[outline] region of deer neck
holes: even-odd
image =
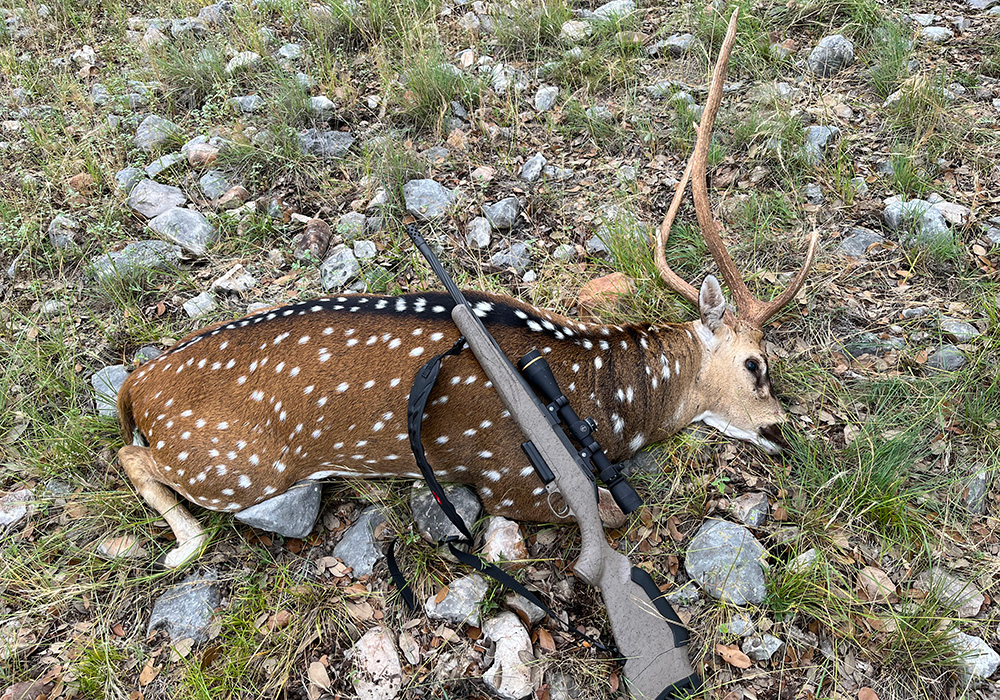
[[[592,391],[585,391],[585,377],[578,377],[569,396],[581,416],[593,416],[598,424],[597,438],[611,461],[625,459],[647,445],[664,439],[689,423],[696,414],[700,403],[696,395],[696,383],[703,359],[703,348],[692,323],[653,327],[643,326],[615,326],[595,327],[592,332],[594,358],[590,363]],[[597,357],[601,366],[595,367]]]

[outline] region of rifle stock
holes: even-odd
[[[601,590],[618,648],[625,659],[625,677],[629,691],[635,700],[666,700],[682,689],[695,688],[700,684],[682,647],[688,634],[649,576],[608,544],[594,495],[593,483],[584,471],[590,469],[523,378],[467,304],[456,303],[451,316],[526,438],[532,442],[555,476],[554,483],[579,524],[582,551],[572,568],[581,579]]]

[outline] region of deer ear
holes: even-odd
[[[709,275],[705,279],[701,287],[699,295],[700,316],[703,324],[713,333],[721,327],[726,309],[726,302],[720,285],[716,277]]]

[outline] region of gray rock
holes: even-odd
[[[929,202],[919,199],[901,201],[897,198],[893,198],[888,203],[883,213],[884,220],[891,229],[903,231],[905,235],[900,238],[906,245],[929,245],[945,243],[953,240],[953,236],[942,213]]]
[[[559,244],[553,252],[553,258],[562,262],[568,262],[573,260],[576,256],[576,250],[575,246],[568,244]]]
[[[962,351],[951,345],[943,345],[935,351],[929,356],[925,366],[932,370],[949,372],[959,370],[967,364],[967,359]]]
[[[920,32],[920,37],[935,43],[944,43],[954,38],[954,32],[946,27],[933,26],[923,28]]]
[[[808,203],[813,204],[819,204],[824,201],[824,197],[821,186],[817,183],[807,183],[802,189]]]
[[[622,19],[636,11],[636,3],[632,0],[612,0],[597,8],[594,12],[594,19],[604,21],[613,21]]]
[[[210,570],[202,574],[194,573],[185,578],[182,582],[168,589],[155,602],[147,630],[147,636],[162,628],[166,630],[173,643],[190,637],[196,644],[209,640],[209,629],[214,611],[221,603],[221,593],[217,582],[218,578],[216,573]]]
[[[124,365],[119,364],[103,368],[95,373],[91,378],[91,383],[93,388],[95,405],[98,415],[116,417],[118,414],[116,405],[118,392],[128,376],[128,371]]]
[[[650,98],[655,99],[664,99],[669,97],[685,86],[675,80],[667,79],[645,87],[645,91]]]
[[[134,362],[139,365],[154,359],[162,354],[162,350],[154,346],[143,346],[136,351],[133,357]]]
[[[411,492],[410,504],[416,526],[422,537],[435,544],[444,538],[461,534],[455,527],[437,504],[431,492],[424,484],[416,482]],[[457,514],[471,531],[482,509],[479,500],[470,488],[457,485],[444,486],[444,491],[455,507]]]
[[[315,128],[311,128],[299,133],[299,143],[303,152],[328,160],[342,158],[346,156],[356,139],[349,133],[337,131],[321,131]]]
[[[509,593],[505,599],[505,603],[510,609],[519,614],[522,619],[527,621],[528,625],[534,625],[543,619],[546,614],[544,610],[517,593]]]
[[[520,179],[529,182],[536,182],[540,177],[544,167],[547,163],[547,161],[543,154],[539,152],[527,160],[524,164],[519,175]]]
[[[544,112],[552,109],[555,105],[559,90],[558,86],[551,86],[543,85],[538,88],[534,98],[534,106],[537,111]]]
[[[336,111],[336,104],[324,95],[310,97],[308,101],[309,109],[318,119],[327,119],[332,113]]]
[[[969,343],[981,335],[981,331],[973,325],[967,322],[957,319],[945,318],[941,320],[940,327],[943,333],[958,343]]]
[[[585,40],[592,33],[593,29],[589,23],[585,21],[575,20],[568,20],[561,25],[560,38],[568,41],[577,42]]]
[[[938,210],[949,224],[959,226],[967,225],[972,213],[970,208],[959,204],[942,201],[935,201],[935,195],[928,196],[928,201],[932,201],[934,208]]]
[[[432,179],[418,179],[408,181],[403,188],[406,211],[421,221],[430,221],[444,217],[447,210],[457,199],[456,193]]]
[[[573,170],[556,166],[546,165],[543,169],[543,173],[546,178],[551,180],[562,181],[570,179],[575,175]]]
[[[531,640],[527,632],[516,615],[510,612],[503,612],[483,624],[483,634],[494,643],[492,664],[483,675],[484,684],[496,695],[503,700],[519,700],[531,696],[535,688],[532,678],[532,669],[535,665]]]
[[[521,203],[518,197],[512,196],[503,199],[491,205],[483,205],[482,208],[484,215],[495,229],[502,230],[509,230],[515,226],[521,210]]]
[[[372,259],[376,257],[377,253],[377,247],[374,241],[368,240],[359,240],[354,242],[353,252],[358,260],[367,259]]]
[[[852,64],[854,59],[854,50],[853,43],[842,35],[838,34],[824,37],[809,55],[808,62],[809,71],[820,77],[829,77],[834,75],[844,68]]]
[[[188,17],[180,19],[174,19],[171,23],[170,27],[171,33],[175,38],[195,38],[199,39],[204,38],[208,35],[208,26],[206,21],[197,17]]]
[[[190,209],[175,207],[167,210],[152,219],[148,223],[149,227],[160,236],[168,241],[178,245],[189,254],[196,256],[203,256],[207,251],[207,247],[217,239],[218,232],[201,213]]]
[[[234,518],[253,527],[278,534],[286,538],[306,538],[312,530],[318,513],[322,494],[322,484],[315,481],[303,481],[294,485],[287,491],[236,513]]]
[[[186,161],[185,156],[178,152],[162,155],[144,168],[144,171],[147,177],[154,178],[160,174]]]
[[[259,54],[251,51],[246,51],[238,53],[229,60],[225,68],[226,73],[231,75],[236,73],[243,72],[256,67],[261,63],[261,58]]]
[[[739,521],[750,527],[761,527],[766,523],[769,513],[769,500],[767,494],[762,492],[748,493],[734,499],[730,503],[730,510]]]
[[[966,0],[967,5],[972,9],[979,10],[985,10],[993,8],[1000,0]]]
[[[149,115],[138,126],[135,137],[136,146],[148,152],[159,148],[173,140],[179,139],[182,134],[181,127],[170,121],[155,115]]]
[[[613,115],[610,109],[604,105],[595,105],[597,106],[588,107],[585,111],[586,117],[593,122],[608,123],[612,121]]]
[[[68,306],[65,302],[58,300],[48,300],[43,303],[39,313],[42,316],[51,316],[56,315],[68,310]]]
[[[206,198],[210,200],[216,200],[229,190],[232,186],[222,171],[213,169],[206,172],[199,180],[199,184]]]
[[[587,700],[590,696],[583,693],[578,683],[572,675],[561,671],[550,666],[545,672],[545,679],[549,686],[549,696],[550,700]]]
[[[606,234],[606,227],[603,227],[601,232],[589,238],[585,243],[585,250],[591,255],[599,255],[608,253],[609,251],[603,240],[602,232]]]
[[[488,588],[486,580],[476,572],[458,579],[448,584],[448,592],[439,603],[435,602],[436,595],[430,596],[425,605],[425,611],[429,619],[444,620],[454,625],[468,624],[475,627],[480,627],[480,614],[479,607],[487,592]]]
[[[139,241],[128,245],[120,251],[110,253],[100,256],[92,261],[90,271],[102,283],[117,279],[127,279],[147,270],[167,270],[175,268],[181,262],[181,247],[163,241]]]
[[[685,559],[685,568],[689,576],[701,585],[708,595],[735,605],[762,604],[766,594],[766,589],[761,561],[766,551],[745,527],[722,520],[709,520],[703,525],[690,544]]]
[[[247,95],[230,98],[228,102],[233,108],[242,113],[251,113],[256,112],[264,108],[265,102],[263,98],[258,95]]]
[[[886,353],[905,347],[905,341],[895,338],[883,339],[874,333],[862,332],[841,346],[842,351],[849,356],[856,359],[864,355],[880,356]]]
[[[986,498],[988,491],[990,474],[989,470],[983,468],[979,468],[966,480],[965,484],[966,488],[965,503],[970,513],[977,515],[981,515],[985,512],[986,502]]]
[[[527,271],[531,263],[530,255],[528,246],[524,243],[513,243],[509,250],[496,253],[491,258],[490,262],[494,267],[503,268],[513,268],[517,273],[521,274]]]
[[[366,217],[363,213],[357,212],[349,212],[340,217],[335,227],[335,233],[343,237],[346,242],[351,242],[365,234]]]
[[[235,13],[235,7],[233,3],[228,0],[222,0],[221,2],[215,3],[204,7],[199,10],[198,17],[209,24],[217,26],[222,25],[228,17]]]
[[[803,145],[803,156],[806,162],[812,166],[824,161],[826,149],[839,139],[840,132],[837,127],[825,126],[810,126],[805,129],[805,141]]]
[[[376,506],[369,506],[362,511],[358,519],[345,533],[334,549],[333,555],[339,558],[348,566],[352,568],[352,575],[355,579],[372,574],[375,564],[385,556],[375,538],[375,528],[381,523],[385,522],[385,518]]]
[[[353,667],[349,673],[357,697],[364,700],[394,700],[400,692],[404,676],[396,646],[396,633],[382,626],[377,626],[367,631],[355,644],[345,656],[353,658]]]
[[[100,83],[96,83],[91,87],[90,96],[92,103],[96,106],[101,106],[108,103],[111,99],[111,95],[106,86]]]
[[[865,195],[869,193],[869,187],[866,180],[863,176],[856,176],[850,180],[851,186],[856,194],[861,195]]]
[[[143,171],[135,167],[126,167],[115,174],[115,179],[118,189],[123,191],[127,194],[131,193],[132,189],[143,179]]]
[[[669,593],[665,597],[671,605],[683,607],[692,605],[700,601],[701,597],[695,584],[685,584],[680,588]]]
[[[933,24],[935,20],[939,19],[938,15],[922,13],[911,13],[907,16],[921,27],[927,27]]]
[[[211,283],[210,288],[212,292],[219,292],[237,294],[242,294],[248,291],[258,282],[244,267],[243,265],[238,263],[224,274]]]
[[[33,503],[35,494],[29,489],[20,489],[0,497],[0,535],[14,530],[16,526],[27,519],[32,513],[34,509]]]
[[[491,234],[492,228],[489,220],[484,217],[476,217],[470,223],[468,232],[466,235],[466,243],[471,248],[484,249],[489,247],[491,240]]]
[[[182,305],[185,312],[189,317],[195,319],[200,318],[209,314],[217,308],[216,302],[211,292],[205,291],[186,301]]]
[[[696,41],[695,35],[688,33],[683,33],[681,34],[674,34],[664,40],[658,41],[651,45],[647,50],[650,56],[655,56],[663,54],[679,58],[691,50]]]
[[[745,638],[757,631],[757,626],[748,614],[742,611],[735,611],[732,615],[728,622],[720,626],[720,633],[725,636]]]
[[[780,640],[768,634],[756,635],[745,640],[742,645],[743,652],[752,659],[759,662],[765,662],[769,660],[784,647],[784,643]]]
[[[180,188],[161,184],[149,179],[143,179],[133,187],[126,201],[126,205],[135,212],[148,218],[153,218],[172,208],[181,206],[187,200]]]
[[[304,49],[300,44],[294,43],[287,43],[278,49],[277,54],[280,58],[287,60],[296,60],[300,58],[304,55]]]
[[[326,290],[340,290],[360,274],[360,266],[357,259],[352,250],[341,244],[334,248],[320,267],[320,280],[322,287]]]
[[[850,231],[850,235],[843,239],[839,247],[840,252],[845,255],[856,258],[865,258],[868,250],[873,245],[879,244],[883,242],[885,238],[880,234],[867,228],[857,227]]]
[[[425,158],[429,162],[433,164],[440,164],[446,162],[450,155],[450,151],[446,148],[441,146],[433,146],[421,152],[421,156]]]
[[[73,217],[64,213],[60,213],[53,218],[48,228],[48,236],[51,244],[58,249],[74,249],[78,248],[77,239],[81,232],[79,222]]]
[[[960,618],[971,618],[977,616],[985,603],[985,599],[983,595],[973,583],[968,583],[954,576],[944,568],[936,566],[920,573],[914,580],[914,587],[930,594],[939,602]]]
[[[1000,666],[1000,655],[981,638],[959,632],[955,632],[950,639],[951,645],[958,655],[964,678],[966,682],[977,679],[986,679],[993,675]]]

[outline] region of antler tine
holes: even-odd
[[[713,125],[722,99],[724,79],[730,55],[735,42],[737,20],[739,8],[734,8],[717,61],[703,114],[693,157],[692,190],[697,217],[703,238],[725,281],[741,315],[759,302],[752,297],[727,250],[711,211],[706,180],[707,162]]]
[[[744,320],[756,327],[760,328],[794,298],[804,283],[813,261],[819,238],[819,229],[814,229],[811,235],[809,245],[804,263],[802,267],[786,289],[777,297],[769,302],[763,303],[753,298],[755,304]]]
[[[735,8],[730,19],[726,36],[720,51],[704,111],[693,158],[692,189],[694,204],[704,240],[729,288],[742,322],[760,328],[796,295],[804,282],[813,260],[818,241],[818,231],[813,232],[803,267],[789,285],[780,295],[770,302],[763,302],[752,295],[732,261],[711,211],[706,180],[707,160],[712,129],[721,101],[726,70],[734,43],[738,8]]]
[[[662,279],[671,288],[696,306],[699,302],[699,293],[693,286],[675,273],[666,261],[665,250],[674,219],[680,207],[693,167],[693,158],[689,160],[680,182],[676,188],[672,202],[658,232],[655,248],[655,262]]]

